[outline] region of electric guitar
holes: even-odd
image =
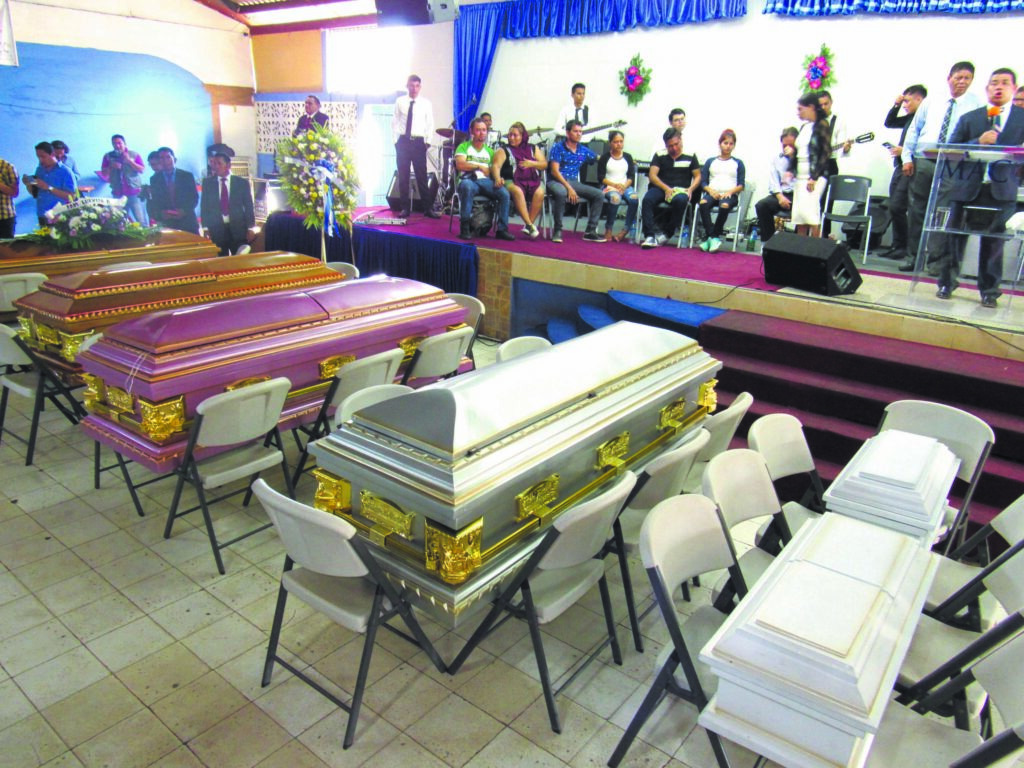
[[[597,132],[605,129],[614,128],[618,128],[627,125],[627,121],[621,119],[612,123],[595,126],[592,127],[588,126],[583,127],[582,132],[584,135]]]

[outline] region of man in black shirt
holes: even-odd
[[[700,183],[701,175],[700,164],[696,156],[683,153],[681,133],[674,128],[668,128],[662,136],[666,148],[653,156],[648,177],[650,186],[643,199],[641,208],[644,240],[641,247],[645,249],[655,248],[665,243],[680,227],[684,219],[691,195]],[[666,234],[658,230],[655,221],[655,209],[660,202],[667,202],[670,208],[670,216]]]

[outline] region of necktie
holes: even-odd
[[[575,113],[575,119],[578,121],[582,122],[582,117],[581,110],[580,108],[576,108]]]
[[[994,116],[993,127],[997,129],[1001,128],[1001,113]]]
[[[943,119],[938,139],[938,143],[944,143],[947,137],[950,125],[952,115],[955,104],[955,100],[951,98],[948,103],[948,106]]]
[[[172,174],[165,174],[165,181],[168,191],[168,199],[171,208],[175,208],[175,187]]]
[[[222,215],[226,217],[229,215],[229,195],[226,176],[221,178],[220,199],[220,207]]]
[[[413,114],[415,102],[413,99],[409,104],[409,108],[408,110],[404,135],[407,139],[412,137]]]

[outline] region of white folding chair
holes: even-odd
[[[733,530],[741,522],[771,515],[781,534],[783,543],[788,543],[791,536],[764,459],[760,454],[749,449],[732,449],[717,455],[709,462],[702,481],[703,493],[717,504],[734,551]],[[738,557],[738,562],[748,588],[754,585],[774,559],[774,555],[754,546]],[[728,576],[723,576],[713,589],[713,604],[723,610],[727,610],[737,592]]]
[[[358,411],[389,399],[414,391],[412,387],[399,384],[380,384],[361,389],[351,394],[342,401],[335,412],[334,429],[338,428],[344,423],[351,419],[352,415]]]
[[[287,378],[281,377],[208,397],[198,405],[181,464],[174,471],[177,481],[164,532],[164,539],[170,538],[174,520],[197,510],[201,510],[219,573],[226,573],[220,551],[224,548],[268,528],[270,522],[224,542],[218,542],[209,508],[213,504],[245,492],[244,506],[251,500],[250,486],[263,470],[279,465],[282,469],[289,496],[293,496],[293,488],[278,426],[280,415],[291,386]],[[208,500],[205,492],[243,478],[250,478],[246,486]],[[194,487],[199,504],[184,510],[178,509],[186,482]],[[209,457],[210,449],[228,448]]]
[[[746,587],[714,502],[701,495],[679,495],[666,499],[655,506],[645,518],[640,532],[639,545],[642,560],[651,582],[655,598],[671,639],[661,651],[655,665],[658,671],[653,683],[607,763],[612,768],[618,766],[639,732],[666,694],[670,693],[702,710],[717,687],[717,678],[706,665],[697,661],[695,656],[726,619],[726,615],[708,605],[704,605],[689,613],[681,626],[673,595],[677,585],[702,574],[727,568],[737,585],[740,597],[746,594]],[[720,767],[729,765],[719,737],[709,730],[708,736]]]
[[[983,471],[984,465],[995,441],[995,436],[991,427],[980,418],[960,409],[935,402],[915,400],[903,400],[890,403],[886,408],[877,432],[892,429],[932,437],[946,446],[960,461],[957,478],[967,484],[959,510],[947,507],[947,521],[948,525],[946,551],[950,551],[962,541],[969,517],[969,506]]]
[[[489,634],[500,614],[506,612],[528,622],[552,731],[561,733],[561,725],[554,697],[572,682],[607,645],[611,645],[614,663],[622,665],[622,657],[615,631],[615,623],[602,559],[598,557],[611,533],[612,525],[637,478],[632,472],[626,471],[613,486],[599,495],[562,513],[548,530],[542,542],[494,602],[493,606],[449,668],[450,674],[455,674],[480,642]],[[582,598],[595,584],[599,586],[605,617],[608,636],[576,669],[556,692],[552,688],[539,626],[555,620]],[[512,603],[519,595],[519,603]]]
[[[543,337],[537,336],[520,336],[508,340],[499,345],[496,354],[496,362],[503,362],[536,350],[549,348],[552,345],[550,341]]]
[[[338,517],[293,500],[275,491],[261,479],[253,483],[253,492],[261,502],[285,547],[286,555],[262,678],[262,687],[270,685],[274,664],[278,663],[349,714],[343,744],[345,750],[353,743],[378,628],[384,626],[423,649],[440,673],[445,671],[445,665],[425,634],[406,600],[393,586],[351,524]],[[292,665],[277,652],[288,595],[292,595],[347,629],[365,636],[360,664],[350,702],[346,703],[328,691],[318,682]],[[414,636],[410,637],[386,623],[399,615]]]
[[[327,262],[325,266],[343,275],[345,279],[358,279],[360,276],[360,271],[353,263],[341,261],[339,262]]]
[[[411,380],[419,378],[446,378],[456,374],[474,336],[474,330],[470,327],[463,327],[427,338],[419,345],[406,369],[401,384],[408,384]]]
[[[701,492],[701,480],[704,470],[711,458],[727,450],[743,418],[753,403],[753,396],[744,391],[736,397],[729,407],[704,419],[701,426],[710,433],[711,438],[697,457],[684,485],[684,491],[688,493]]]
[[[312,424],[297,426],[292,432],[300,452],[292,483],[296,485],[304,470],[309,457],[308,447],[311,442],[329,434],[331,427],[331,419],[339,404],[347,397],[360,389],[380,384],[389,384],[393,382],[398,373],[404,354],[400,347],[346,363],[336,372],[329,385],[322,404],[316,418]],[[305,440],[300,440],[299,432],[305,436]]]
[[[482,301],[473,296],[457,293],[447,293],[446,296],[467,310],[463,322],[474,331],[465,355],[473,362],[473,368],[476,368],[473,350],[486,309]]]
[[[799,501],[788,501],[783,504],[783,511],[791,533],[795,534],[804,523],[824,512],[824,488],[817,470],[799,419],[790,414],[775,413],[760,417],[749,428],[747,438],[749,447],[764,456],[773,483],[796,476],[807,476],[807,487]],[[755,543],[770,552],[777,552],[779,545],[778,533],[766,523],[758,532]]]
[[[0,313],[16,312],[17,308],[13,305],[14,301],[28,294],[38,290],[39,286],[48,279],[47,275],[40,273],[13,273],[15,274],[0,275]]]

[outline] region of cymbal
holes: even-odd
[[[436,129],[436,134],[446,138],[452,139],[459,142],[467,140],[469,135],[468,133],[460,131],[456,129],[447,128]]]
[[[551,132],[555,129],[550,127],[546,128],[537,126],[539,127],[531,128],[527,129],[529,134],[532,136],[541,133]]]

